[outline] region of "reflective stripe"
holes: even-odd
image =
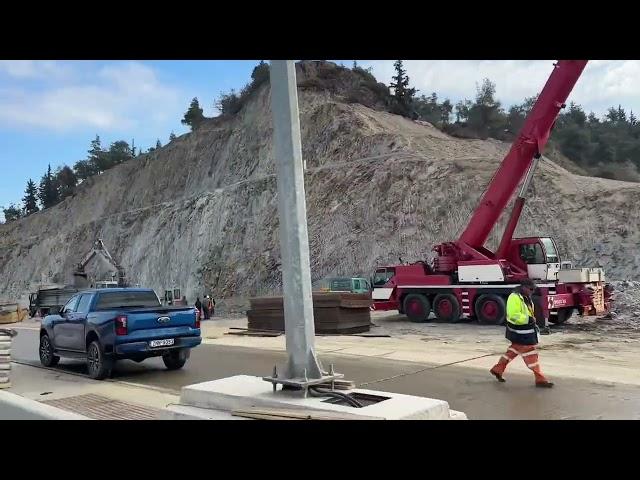
[[[535,363],[527,365],[529,369],[530,368],[531,369],[535,368],[539,366],[539,364],[540,363],[536,362]]]
[[[530,334],[535,332],[535,329],[519,330],[513,329],[508,326],[507,325],[507,329],[512,332],[520,334]]]
[[[510,347],[509,349],[508,347],[508,351],[509,351],[515,354],[516,356],[519,355],[519,352],[516,350]]]
[[[530,351],[525,353],[520,354],[524,357],[530,356],[532,355],[536,355],[538,352],[536,350],[532,350],[534,351]]]
[[[511,361],[512,359],[505,355],[502,355],[501,358],[508,361]]]

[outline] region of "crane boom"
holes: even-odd
[[[535,103],[511,148],[498,169],[464,231],[458,241],[476,249],[483,246],[518,185],[526,174],[531,165],[534,156],[542,153],[550,134],[551,129],[560,111],[565,105],[566,100],[587,64],[586,60],[562,60],[554,64],[554,69]]]

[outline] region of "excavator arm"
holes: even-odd
[[[493,177],[478,206],[474,212],[466,228],[458,240],[458,244],[464,244],[474,249],[481,249],[486,241],[517,187],[530,169],[534,157],[542,154],[550,135],[551,130],[560,111],[565,105],[566,100],[587,64],[587,60],[563,60],[554,64],[554,69],[526,120],[511,148]]]
[[[120,286],[125,286],[124,275],[124,271],[120,265],[115,261],[104,245],[103,241],[101,239],[97,239],[94,243],[93,249],[85,255],[81,262],[77,266],[74,275],[81,276],[86,278],[85,267],[96,255],[101,255],[115,268],[118,273],[118,282]]]

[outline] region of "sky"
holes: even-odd
[[[40,61],[0,60],[0,207],[21,202],[27,180],[31,177],[37,184],[50,163],[53,170],[63,164],[72,165],[86,156],[90,141],[99,134],[103,147],[122,139],[145,149],[155,145],[157,138],[165,145],[172,130],[177,136],[189,130],[180,121],[192,98],[198,98],[206,116],[218,115],[214,103],[220,93],[240,88],[249,81],[251,72],[259,60],[225,61]],[[418,95],[435,91],[441,99],[448,98],[453,102],[474,96],[477,83],[488,77],[496,84],[496,97],[507,107],[539,92],[551,72],[553,61],[497,60],[408,60],[404,62],[412,86],[419,89]],[[599,61],[590,61],[569,99],[600,116],[611,106],[620,104],[627,110],[640,111],[640,61]],[[389,83],[393,74],[393,60],[357,61],[360,66],[371,68],[378,81]],[[337,60],[350,67],[354,60]]]

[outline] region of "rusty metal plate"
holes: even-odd
[[[94,394],[85,394],[81,395],[46,401],[42,401],[41,403],[72,412],[96,420],[158,420],[163,412],[160,410],[133,404]]]

